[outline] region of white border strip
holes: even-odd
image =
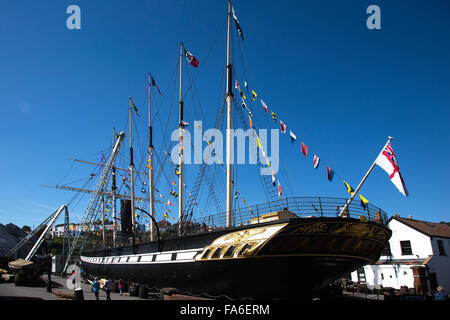
[[[203,253],[203,248],[196,249],[192,249],[176,251],[159,252],[142,254],[130,255],[115,256],[101,257],[93,257],[81,256],[80,258],[82,262],[101,265],[108,265],[137,264],[145,264],[166,263],[189,262],[193,262],[196,255]],[[172,255],[176,253],[176,259],[172,261]]]

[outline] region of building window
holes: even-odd
[[[402,255],[410,255],[414,254],[412,252],[411,244],[409,240],[405,241],[400,241]]]
[[[438,247],[439,253],[439,255],[443,255],[445,256],[446,254],[444,248],[444,244],[442,240],[437,240]]]

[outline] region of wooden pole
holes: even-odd
[[[231,227],[232,221],[232,174],[233,152],[233,148],[232,121],[232,96],[233,98],[232,89],[232,66],[230,63],[230,29],[231,7],[231,0],[229,0],[228,5],[228,16],[227,39],[227,90],[226,94],[227,108],[227,118],[226,143],[227,153],[226,157],[227,161],[226,168],[227,166],[227,170],[226,213],[226,227]]]

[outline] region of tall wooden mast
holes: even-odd
[[[112,171],[112,184],[111,188],[112,196],[112,202],[113,226],[113,244],[114,248],[116,246],[117,228],[117,219],[116,198],[117,200],[116,193],[117,189],[116,182],[116,169],[114,165],[113,164]],[[112,145],[114,149],[114,147],[116,140],[115,134],[115,130],[113,127]]]
[[[232,121],[232,99],[233,95],[232,90],[232,66],[230,63],[230,22],[231,16],[231,0],[228,0],[228,18],[227,41],[227,90],[226,94],[227,108],[227,118],[226,141],[227,180],[226,203],[226,226],[231,228],[232,220],[232,172],[233,152],[233,148]]]
[[[133,237],[136,228],[135,221],[135,205],[134,201],[135,197],[134,192],[134,167],[133,158],[132,137],[132,100],[130,96],[129,99],[129,115],[130,121],[129,119],[130,125],[130,171],[131,203],[131,220]]]
[[[149,103],[148,111],[149,131],[148,161],[149,175],[149,190],[150,204],[149,202],[150,210],[150,214],[153,218],[155,217],[154,210],[154,199],[153,164],[153,147],[152,136],[151,113],[151,92],[152,78],[149,72],[149,83],[148,87]],[[150,219],[150,235],[151,241],[155,241],[155,234],[154,230],[155,228],[154,224],[153,219]]]
[[[178,231],[181,232],[181,226],[183,215],[183,160],[183,127],[184,129],[183,122],[183,111],[182,88],[182,62],[183,48],[183,44],[181,41],[180,46],[179,68],[180,68],[179,72],[180,76],[179,83],[179,95],[180,99],[179,104],[179,132],[180,130],[179,143],[179,190],[178,194],[179,206]]]

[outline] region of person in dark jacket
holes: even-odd
[[[441,286],[440,285],[437,289],[437,292],[435,296],[435,300],[449,300],[448,294],[446,293],[445,292],[444,288]]]
[[[103,289],[106,293],[106,300],[111,300],[110,293],[111,295],[112,288],[112,284],[111,280],[107,277],[106,276],[106,280],[104,284]]]

